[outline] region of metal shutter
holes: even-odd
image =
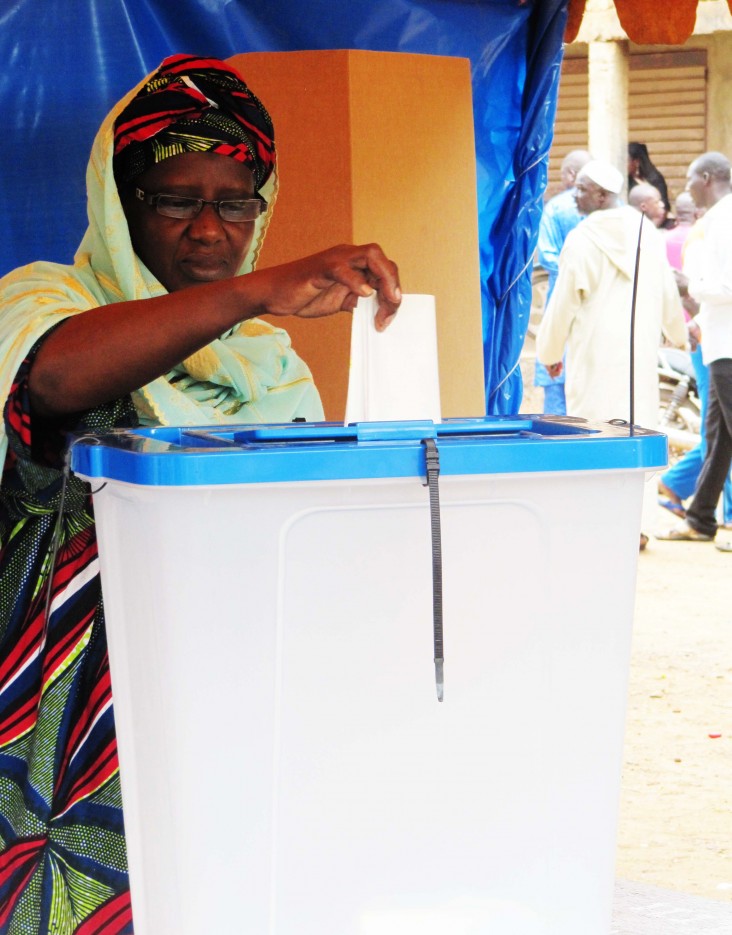
[[[628,140],[646,143],[652,161],[665,177],[672,206],[674,199],[685,187],[687,168],[692,161],[706,150],[706,50],[685,50],[680,52],[650,53],[632,54],[630,60],[629,91],[629,117]]]
[[[684,188],[686,171],[690,162],[706,150],[706,51],[701,49],[653,53],[634,52],[630,55],[628,140],[646,143],[652,160],[666,178],[671,201]],[[553,144],[550,153],[546,199],[560,190],[559,171],[563,157],[572,149],[588,149],[587,117],[588,101],[588,73],[586,57],[564,59],[558,96]]]
[[[557,103],[553,141],[549,159],[549,172],[546,199],[561,191],[560,172],[561,164],[566,155],[574,149],[588,149],[588,66],[587,57],[581,58],[565,58],[562,67]]]

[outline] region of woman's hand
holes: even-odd
[[[401,298],[397,265],[388,258],[377,244],[357,245],[341,245],[295,261],[266,269],[261,269],[239,278],[238,282],[256,304],[258,315],[269,314],[278,316],[293,315],[305,318],[323,317],[342,311],[352,311],[359,298],[376,293],[378,306],[375,322],[376,330],[383,331],[396,314]]]

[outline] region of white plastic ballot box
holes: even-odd
[[[610,928],[624,718],[644,473],[666,464],[666,437],[649,431],[562,417],[501,416],[479,419],[414,422],[138,429],[75,439],[71,467],[94,487],[136,935],[607,935]],[[437,699],[435,658],[438,627],[444,649],[444,700]],[[427,455],[434,455],[432,493],[426,485]]]

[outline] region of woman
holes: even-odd
[[[0,932],[110,934],[132,932],[114,726],[92,504],[87,486],[73,476],[67,479],[62,517],[57,521],[63,479],[65,433],[149,424],[309,420],[322,419],[321,403],[308,369],[291,348],[287,333],[260,319],[260,315],[316,317],[353,308],[359,296],[378,292],[377,328],[385,328],[401,302],[397,269],[376,245],[342,246],[272,269],[253,271],[277,190],[273,129],[267,112],[235,71],[222,62],[180,55],[165,60],[158,71],[119,103],[105,120],[94,143],[87,177],[89,225],[72,267],[40,262],[12,273],[0,283],[3,327],[0,352],[4,417],[0,462],[4,462],[0,507]]]
[[[671,210],[666,181],[664,177],[651,160],[646,145],[639,142],[629,142],[628,147],[628,155],[627,166],[629,191],[640,182],[647,182],[658,190],[661,196],[667,216]]]

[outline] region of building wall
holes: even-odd
[[[732,27],[730,30],[706,35],[693,35],[683,47],[636,46],[631,44],[631,53],[658,53],[663,52],[671,54],[680,50],[702,50],[706,51],[707,67],[706,122],[706,139],[707,149],[724,152],[732,161]]]
[[[704,150],[719,150],[732,159],[732,35],[731,31],[695,35],[683,46],[639,46],[620,38],[596,38],[593,42],[612,42],[626,51],[629,68],[629,91],[626,141],[632,139],[647,143],[652,158],[667,178],[672,197],[683,187],[687,163]],[[591,135],[588,131],[590,109],[596,115],[624,112],[623,77],[619,71],[616,89],[617,101],[608,100],[606,86],[593,93],[592,83],[588,78],[588,52],[591,43],[578,41],[566,47],[559,93],[554,142],[550,156],[547,198],[558,191],[560,161],[571,148],[587,148]],[[596,156],[618,162],[615,153],[595,152]]]
[[[699,37],[708,51],[707,141],[709,149],[721,151],[732,160],[732,31],[717,33],[711,36]]]

